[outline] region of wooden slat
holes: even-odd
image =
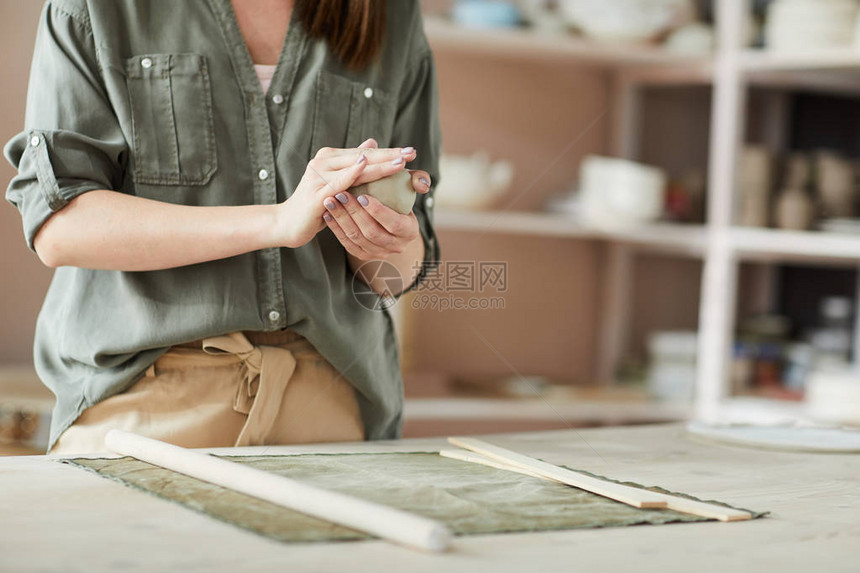
[[[507,471],[518,473],[532,477],[543,479],[549,479],[537,473],[500,462],[495,461],[475,453],[461,449],[444,449],[439,451],[439,456],[466,462],[473,463]]]
[[[461,447],[489,458],[512,466],[530,471],[542,476],[639,508],[666,508],[667,504],[664,496],[649,491],[613,483],[559,467],[473,438],[449,437],[448,441],[452,444]]]
[[[449,442],[467,449],[472,453],[449,450],[441,450],[440,455],[454,459],[479,464],[563,483],[639,507],[660,507],[658,506],[635,505],[606,493],[617,494],[619,490],[615,488],[606,489],[607,485],[630,490],[624,497],[635,499],[638,492],[648,493],[648,499],[663,502],[663,507],[676,511],[710,518],[725,522],[749,520],[753,516],[748,512],[719,505],[656,492],[652,492],[608,482],[556,466],[471,438],[449,438]],[[590,488],[594,481],[598,482],[600,492]]]

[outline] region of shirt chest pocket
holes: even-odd
[[[315,106],[311,139],[311,157],[322,147],[347,148],[356,147],[371,136],[376,139],[380,147],[390,146],[396,113],[396,100],[391,93],[368,84],[353,80],[325,71],[319,71],[316,84]]]
[[[182,54],[154,54],[137,56],[124,60],[132,119],[134,164],[132,175],[135,182],[144,184],[165,185],[201,185],[207,183],[217,169],[217,161],[210,81],[205,55],[186,53]]]

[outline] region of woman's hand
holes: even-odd
[[[346,192],[351,187],[386,177],[402,169],[406,162],[413,160],[417,156],[413,148],[398,148],[378,149],[374,143],[372,147],[365,143],[358,149],[322,148],[308,164],[305,172],[294,193],[284,202],[279,205],[276,225],[277,243],[287,247],[296,247],[306,244],[325,226],[322,216],[326,209],[323,203],[326,199],[336,202],[332,197]]]
[[[350,255],[360,261],[387,259],[391,254],[402,253],[420,236],[418,222],[413,212],[403,215],[384,205],[376,198],[364,194],[357,198],[344,190],[323,200],[323,219]],[[416,192],[425,193],[429,191],[431,182],[429,172],[411,169],[412,183]],[[358,147],[370,153],[385,151],[378,150],[376,140],[370,139]]]

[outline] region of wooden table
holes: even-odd
[[[120,572],[152,571],[265,572],[452,572],[611,571],[680,571],[857,572],[860,568],[860,456],[768,452],[694,442],[678,424],[618,428],[497,435],[487,440],[546,460],[611,476],[664,487],[757,510],[771,510],[772,516],[749,522],[684,524],[456,538],[453,550],[445,555],[425,555],[379,541],[293,545],[274,542],[76,468],[40,456],[0,458],[0,572]],[[267,453],[434,451],[443,444],[441,438],[337,445],[269,448]],[[211,450],[218,453],[259,453],[261,447]]]

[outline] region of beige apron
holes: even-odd
[[[54,454],[105,452],[103,441],[108,430],[115,427],[185,447],[220,447],[364,440],[364,430],[354,389],[305,338],[290,330],[273,332],[234,332],[172,347],[150,367],[142,378],[127,390],[90,407],[63,433],[49,453]]]

